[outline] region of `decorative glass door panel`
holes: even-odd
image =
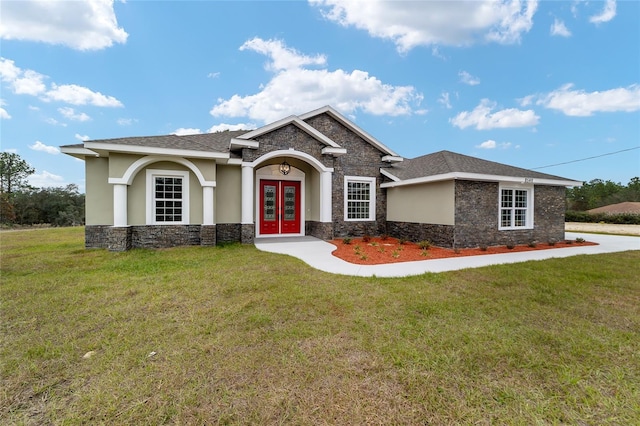
[[[282,181],[260,180],[260,234],[296,234],[301,232],[300,209],[300,182],[292,181]]]

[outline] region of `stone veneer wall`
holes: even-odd
[[[499,184],[492,182],[481,182],[457,180],[455,187],[455,224],[454,247],[471,247],[516,244],[526,244],[533,241],[539,242],[558,241],[564,238],[565,188],[560,186],[547,186],[535,185],[534,190],[534,229],[512,230],[498,230],[498,210]]]
[[[329,137],[339,145],[347,150],[346,154],[332,159],[334,170],[332,177],[332,184],[333,194],[332,207],[333,237],[372,235],[378,235],[386,233],[386,190],[379,188],[384,179],[380,172],[380,168],[389,165],[381,160],[383,153],[326,113],[308,119],[307,123]],[[376,216],[374,221],[344,221],[344,176],[376,177]]]
[[[218,244],[221,243],[241,242],[241,224],[216,224],[216,239]]]
[[[329,240],[333,238],[333,223],[324,223],[316,221],[305,221],[305,235],[312,236],[324,240]]]
[[[401,238],[409,241],[416,242],[427,240],[433,244],[440,247],[453,248],[454,242],[454,225],[426,224],[405,222],[387,221],[387,234],[395,238]]]
[[[112,226],[106,225],[85,225],[85,248],[89,249],[98,248],[108,248],[108,237]]]
[[[325,224],[319,234],[324,239],[347,236],[378,235],[386,232],[386,191],[379,186],[384,179],[380,172],[380,167],[388,167],[387,163],[382,162],[383,153],[326,113],[308,119],[307,123],[347,150],[347,154],[337,157],[321,154],[325,145],[291,124],[256,138],[259,142],[259,149],[246,148],[242,150],[243,161],[251,162],[272,151],[294,149],[308,154],[315,158],[325,166],[334,169],[332,176],[332,228],[330,236]],[[376,218],[372,221],[344,221],[344,176],[376,177]],[[311,223],[305,227],[312,230],[308,234],[314,235],[316,227]],[[253,242],[243,234],[242,242]]]

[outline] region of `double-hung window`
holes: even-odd
[[[159,170],[154,170],[148,169],[147,174],[147,224],[185,224],[189,223],[189,202],[188,198],[189,190],[189,174],[185,171]]]
[[[375,220],[375,203],[376,181],[375,177],[365,177],[345,176],[344,181],[344,217],[345,221],[371,221]]]
[[[529,229],[533,228],[533,187],[514,187],[500,186],[499,213],[499,230],[520,229]]]

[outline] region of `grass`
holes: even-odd
[[[332,275],[315,270],[296,259],[258,251],[252,246],[197,247],[112,253],[102,250],[83,250],[83,228],[71,228],[1,233],[0,423],[5,424],[522,424],[640,424],[640,283],[637,277],[640,251],[502,265],[401,279],[359,278]]]

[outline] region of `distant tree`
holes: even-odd
[[[640,201],[640,178],[634,176],[627,186],[607,180],[594,179],[584,184],[580,187],[574,187],[567,190],[567,206],[569,210],[583,211],[607,205],[628,201]]]
[[[42,188],[26,190],[16,194],[14,198],[15,214],[15,222],[22,225],[45,224],[50,224],[54,226],[74,226],[84,224],[85,196],[79,193],[77,185],[71,184],[64,187]]]
[[[0,155],[0,192],[7,194],[11,194],[15,192],[30,187],[27,183],[27,178],[36,171],[36,170],[18,155],[18,154],[6,152],[2,152]]]

